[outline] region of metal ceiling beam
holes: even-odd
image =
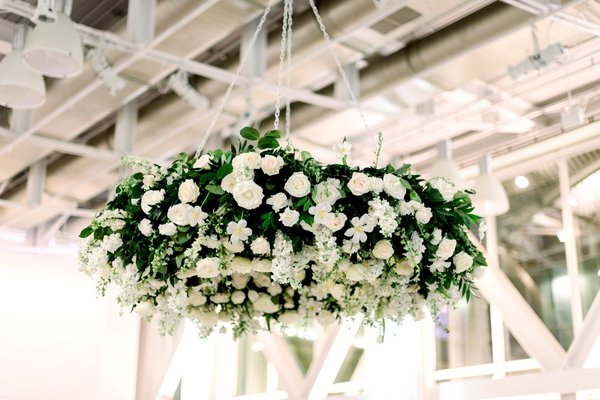
[[[58,207],[45,205],[37,205],[31,206],[7,200],[0,199],[0,207],[5,208],[11,209],[32,210],[41,210],[53,212],[57,214],[66,214],[79,217],[86,218],[91,218],[95,215],[96,211],[91,209],[73,208]]]

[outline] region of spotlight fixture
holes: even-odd
[[[82,71],[84,62],[81,41],[74,24],[67,14],[70,7],[70,1],[64,0],[62,10],[53,9],[53,1],[38,1],[38,7],[36,11],[37,25],[28,38],[23,53],[24,62],[29,66],[44,75],[56,78],[64,78],[77,75]]]
[[[429,169],[429,175],[431,178],[438,177],[443,177],[454,183],[455,186],[459,189],[464,189],[465,184],[459,169],[452,161],[451,141],[447,139],[438,143],[438,157],[434,164]]]
[[[560,118],[562,127],[564,131],[567,131],[576,128],[585,124],[586,122],[585,109],[580,105],[568,105],[562,110]]]
[[[24,64],[22,56],[22,50],[27,32],[27,27],[23,24],[17,24],[13,36],[13,51],[4,57],[0,63],[0,105],[16,109],[32,109],[40,106],[44,103],[46,94],[44,80],[42,75],[30,69]]]
[[[537,30],[533,22],[531,26],[532,30],[532,37],[534,50],[534,54],[528,57],[520,63],[508,68],[508,73],[513,80],[517,80],[520,76],[525,75],[532,71],[543,69],[556,61],[556,59],[564,53],[564,49],[561,43],[555,43],[543,49],[540,49]]]
[[[491,158],[489,154],[485,154],[480,160],[479,166],[480,170],[480,174],[477,178],[474,185],[475,194],[473,197],[473,203],[476,214],[484,216],[496,216],[506,213],[509,209],[509,203],[507,195],[500,181],[493,176],[491,168]]]
[[[125,80],[116,73],[108,62],[103,49],[95,48],[88,51],[86,55],[86,58],[90,64],[90,66],[107,87],[111,95],[114,96],[119,92],[124,89],[126,84]]]
[[[185,102],[193,108],[200,111],[208,109],[209,103],[208,99],[191,86],[188,81],[188,74],[184,71],[180,70],[169,77],[168,82],[168,86]]]

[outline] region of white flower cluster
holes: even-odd
[[[426,306],[436,313],[455,303],[483,264],[475,247],[470,244],[462,228],[471,206],[449,181],[437,178],[426,182],[388,166],[383,170],[349,168],[346,163],[349,147],[347,143],[341,150],[344,165],[323,166],[305,155],[301,157],[282,149],[257,150],[251,146],[235,152],[214,151],[190,161],[183,155],[167,170],[138,158],[128,158],[124,163],[139,172],[124,180],[118,194],[120,200],[98,213],[87,231],[79,255],[82,269],[95,279],[101,292],[111,283],[119,287],[118,303],[146,317],[156,319],[162,333],[172,333],[181,317],[197,321],[204,335],[221,326],[232,326],[236,336],[263,328],[259,321],[288,325],[302,318],[313,318],[325,325],[338,318],[363,314],[371,324],[385,318],[400,322],[407,314],[420,319]],[[122,203],[124,195],[129,204],[126,211],[111,206]]]

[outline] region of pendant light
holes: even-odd
[[[0,63],[0,105],[15,109],[32,109],[40,106],[44,103],[46,91],[43,76],[27,67],[23,61],[22,55],[22,51],[28,29],[27,25],[21,24],[16,24],[13,36],[13,48],[12,52],[5,56]]]
[[[488,153],[480,158],[479,166],[480,174],[475,181],[474,188],[476,193],[473,197],[473,204],[475,209],[475,213],[482,216],[496,216],[506,213],[509,209],[509,201],[506,193],[501,183],[497,178],[493,176],[491,166],[491,157]]]
[[[28,66],[44,75],[56,78],[64,78],[77,75],[83,70],[84,60],[81,41],[74,24],[68,15],[70,8],[70,1],[63,1],[62,7],[57,8],[64,11],[44,10],[37,10],[41,16],[51,15],[53,18],[39,18],[35,28],[28,38],[23,53],[24,59]]]

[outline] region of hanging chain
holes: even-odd
[[[314,0],[309,0],[309,3],[325,40],[329,50],[335,62],[343,81],[350,96],[352,104],[358,111],[363,123],[366,130],[369,131],[370,129],[365,116],[363,113],[356,96],[351,86],[347,76],[337,55],[334,49],[329,35],[327,32],[324,24],[316,6]]]
[[[274,119],[274,128],[275,130],[279,129],[281,100],[281,86],[282,88],[284,70],[288,39],[288,27],[291,23],[291,15],[290,10],[292,7],[292,0],[284,0],[284,8],[282,25],[280,50],[277,82],[276,99]]]
[[[195,158],[199,157],[205,144],[209,137],[230,96],[234,86],[239,78],[242,70],[245,66],[251,52],[251,50],[254,46],[259,34],[263,28],[272,5],[273,0],[269,0],[268,4],[263,13],[255,31],[249,43],[248,48],[242,57],[233,79],[230,83],[225,94],[220,103],[199,145],[195,154]]]
[[[286,67],[287,71],[286,82],[286,87],[289,88],[291,87],[291,68],[292,46],[292,32],[293,0],[288,0],[290,1],[289,14],[288,28],[287,59],[287,63]],[[286,115],[285,136],[289,143],[289,139],[291,127],[291,110],[290,97],[289,94],[286,98]]]

